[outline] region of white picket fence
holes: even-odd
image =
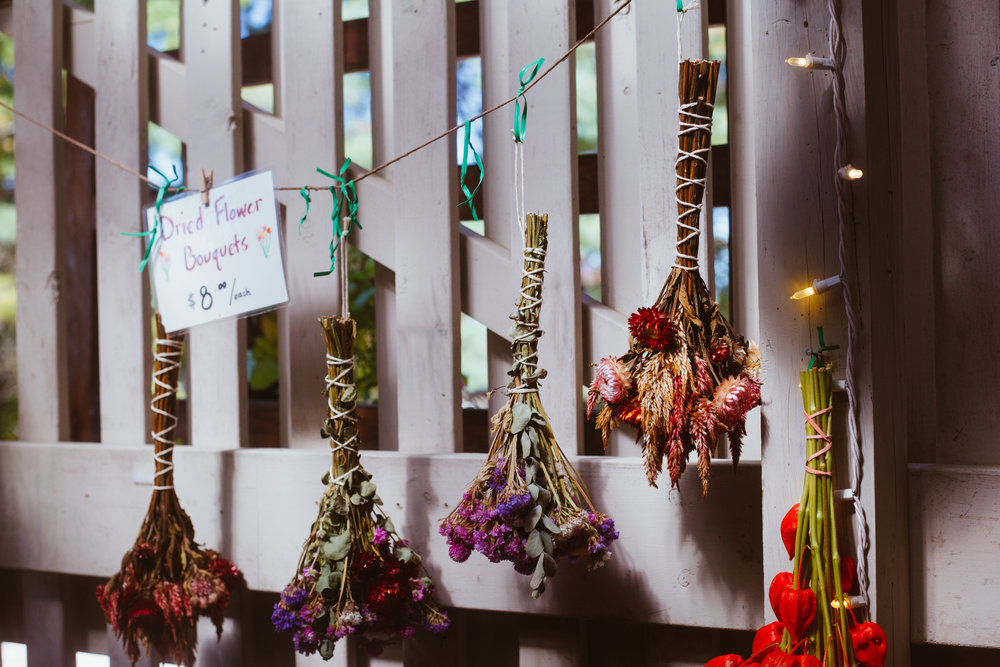
[[[796,383],[815,324],[843,343],[841,304],[836,294],[793,304],[787,296],[810,280],[836,272],[834,194],[829,167],[834,135],[826,75],[792,70],[781,61],[825,43],[826,2],[782,0],[729,5],[729,105],[731,134],[734,320],[748,336],[761,341],[766,405],[738,472],[718,460],[706,500],[689,473],[679,491],[647,488],[630,438],[615,440],[609,456],[578,459],[597,503],[614,517],[622,535],[609,566],[591,574],[566,566],[542,599],[531,601],[523,577],[478,558],[453,564],[436,529],[477,469],[482,455],[463,453],[458,319],[466,312],[489,328],[490,385],[501,385],[509,360],[506,338],[520,267],[520,236],[514,221],[510,109],[485,118],[485,236],[459,227],[454,141],[442,141],[358,184],[363,229],[351,241],[376,262],[380,451],[363,453],[397,526],[420,550],[456,623],[446,640],[415,640],[376,659],[343,649],[335,664],[698,665],[719,652],[749,651],[749,633],[771,616],[764,592],[772,574],[787,567],[777,522],[800,493],[803,432]],[[110,165],[97,162],[97,241],[101,443],[68,443],[66,377],[67,341],[78,334],[65,316],[65,295],[75,279],[60,252],[66,237],[60,141],[20,119],[16,124],[18,339],[20,442],[0,444],[0,571],[10,609],[0,616],[0,640],[23,640],[31,666],[70,664],[75,650],[108,654],[113,665],[128,664],[100,617],[91,586],[114,571],[137,531],[150,490],[148,289],[136,270],[141,244],[119,232],[139,230],[145,185]],[[342,25],[338,1],[275,0],[273,36],[275,115],[241,104],[238,1],[184,2],[180,60],[147,49],[144,9],[133,2],[97,0],[95,13],[55,0],[17,0],[0,21],[16,43],[16,108],[58,128],[63,124],[62,68],[96,90],[96,150],[144,172],[148,119],[184,140],[188,178],[199,167],[214,169],[216,182],[251,168],[273,166],[279,185],[316,183],[315,167],[342,163]],[[597,36],[603,304],[580,296],[574,75],[572,59],[528,93],[530,132],[525,148],[527,209],[549,212],[550,230],[540,358],[550,374],[541,394],[563,449],[583,452],[582,388],[589,380],[589,362],[626,348],[626,314],[655,297],[673,259],[673,163],[676,147],[677,14],[673,1],[635,0]],[[307,665],[268,625],[269,607],[289,577],[314,509],[329,454],[317,434],[323,415],[323,351],[316,317],[340,310],[336,277],[312,278],[327,263],[329,199],[316,195],[303,234],[294,233],[302,204],[296,192],[283,192],[290,304],[280,312],[280,448],[246,448],[245,322],[226,321],[193,329],[188,345],[191,445],[176,452],[177,489],[201,539],[242,566],[251,590],[231,613],[221,644],[202,626],[199,665]],[[911,607],[908,559],[936,562],[942,553],[907,541],[907,527],[946,526],[956,508],[906,502],[907,483],[917,500],[962,473],[996,503],[998,493],[984,472],[906,468],[905,427],[891,422],[893,373],[872,356],[886,348],[884,294],[874,268],[891,255],[890,243],[862,224],[857,243],[863,314],[859,388],[866,471],[862,494],[871,520],[872,609],[893,643],[893,665],[909,664],[909,641],[992,646],[1000,619],[995,584],[965,586],[977,613],[941,597],[957,580],[912,579],[919,605],[943,604],[947,625],[924,621],[929,606]],[[454,124],[455,4],[452,0],[371,0],[369,25],[374,161],[379,164]],[[541,56],[551,63],[576,40],[574,0],[478,0],[485,108],[512,96],[519,68]],[[845,8],[845,34],[854,47],[847,74],[854,155],[871,170],[882,159],[866,147],[869,118],[861,9]],[[704,53],[706,13],[694,7],[683,21],[684,55]],[[991,530],[967,538],[983,564],[999,533],[995,511]],[[858,184],[855,217],[864,224],[880,200]],[[594,0],[598,20],[613,10],[615,0]]]

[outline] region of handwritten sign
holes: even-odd
[[[238,177],[210,190],[208,206],[203,206],[198,191],[185,192],[164,202],[161,207],[159,227],[149,261],[157,304],[165,329],[170,332],[225,318],[262,310],[287,302],[288,296],[283,267],[272,171],[263,171]],[[155,207],[149,206],[144,211],[147,228],[152,229],[156,223]]]

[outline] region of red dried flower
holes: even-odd
[[[674,345],[676,336],[676,327],[666,314],[654,308],[641,307],[629,317],[628,325],[630,333],[636,342],[654,352],[666,351]]]
[[[143,543],[141,544],[136,544],[132,550],[132,554],[137,561],[144,564],[155,557],[155,548],[151,545]]]
[[[778,601],[780,593],[794,584],[791,572],[780,572],[773,578],[768,590],[769,599],[772,609],[777,617],[778,615]]]
[[[213,574],[222,579],[226,587],[231,590],[237,586],[243,584],[245,580],[242,572],[235,564],[221,557],[217,556],[211,560],[209,568]]]
[[[799,516],[799,503],[795,503],[790,509],[783,518],[780,525],[780,531],[782,540],[787,551],[790,560],[794,558],[795,548],[795,541]]]
[[[377,614],[392,613],[396,611],[406,600],[408,592],[404,588],[398,581],[383,581],[372,587],[367,596],[367,601],[370,608]]]
[[[729,654],[716,657],[708,661],[705,665],[705,667],[740,667],[746,664],[740,656],[736,654]]]
[[[152,633],[160,627],[163,621],[163,612],[153,600],[143,598],[137,601],[128,611],[128,622],[142,628],[148,632]]]
[[[860,624],[850,631],[851,639],[856,659],[866,667],[883,667],[888,647],[885,632],[875,623],[870,621]]]
[[[755,634],[752,645],[752,659],[759,661],[776,649],[782,638],[784,627],[781,622],[775,621],[760,628]]]
[[[641,406],[639,401],[636,399],[627,404],[616,407],[613,414],[614,418],[620,422],[635,427],[639,427],[641,423]]]
[[[798,640],[808,628],[814,619],[816,611],[816,595],[810,588],[800,589],[787,587],[778,594],[778,607],[777,614],[778,618],[789,632],[794,640]]]
[[[369,579],[377,575],[380,563],[379,559],[377,555],[369,552],[364,552],[358,556],[353,565],[355,575],[360,579]]]
[[[710,360],[715,363],[720,363],[726,359],[729,353],[730,347],[727,342],[719,342],[710,349]]]

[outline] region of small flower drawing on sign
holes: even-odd
[[[257,229],[257,238],[263,252],[265,259],[268,258],[270,249],[271,237],[271,228],[265,225]]]
[[[165,279],[169,281],[170,257],[168,253],[163,250],[158,251],[159,260],[159,264],[163,271]]]

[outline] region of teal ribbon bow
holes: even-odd
[[[515,98],[514,111],[514,142],[523,142],[526,130],[527,106],[524,94],[526,88],[532,81],[538,72],[544,62],[544,58],[540,58],[521,69],[519,76],[520,87]]]
[[[154,225],[151,229],[144,232],[135,233],[121,232],[121,235],[135,237],[149,237],[143,257],[139,265],[140,274],[147,266],[152,249],[156,242],[160,227],[160,210],[166,194],[168,190],[175,189],[178,193],[184,190],[183,186],[173,188],[173,183],[180,180],[175,164],[173,167],[173,178],[169,179],[153,165],[148,166],[163,179],[163,184],[158,187],[155,203]]]
[[[810,352],[811,358],[806,370],[811,370],[817,363],[822,354],[827,351],[839,349],[840,345],[826,345],[824,338],[823,326],[817,326],[818,335],[819,349]]]
[[[471,121],[466,120],[464,128],[465,130],[465,143],[461,165],[460,182],[462,191],[466,198],[465,203],[471,211],[474,221],[480,221],[473,201],[474,196],[481,186],[484,178],[484,169],[482,160],[472,143],[471,136]],[[471,192],[465,182],[467,173],[468,163],[468,155],[470,148],[474,156],[475,162],[479,169],[479,179],[477,184]]]
[[[314,277],[322,277],[332,274],[336,267],[336,253],[342,238],[346,237],[355,227],[362,228],[358,220],[358,201],[354,179],[348,180],[344,178],[352,159],[347,158],[336,176],[318,167],[317,172],[336,181],[329,188],[333,201],[333,210],[331,214],[331,219],[333,227],[330,248],[330,258],[331,262],[329,270],[313,273]],[[349,222],[345,230],[342,225],[342,213],[345,209]]]
[[[677,0],[676,5],[676,11],[681,13],[684,9],[683,4],[683,0]]]
[[[311,197],[306,187],[303,187],[299,192],[300,196],[304,199],[305,203],[305,211],[299,222],[298,228],[298,232],[301,237],[301,227],[306,221],[309,211],[311,201]]]

